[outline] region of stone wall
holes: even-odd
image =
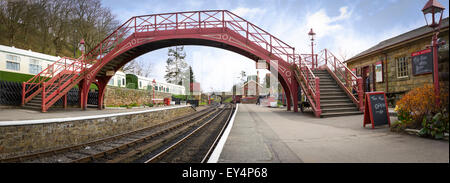
[[[412,61],[411,53],[423,50],[431,43],[431,37],[426,37],[421,39],[405,44],[388,49],[383,53],[380,53],[360,58],[347,64],[350,69],[357,68],[359,74],[362,74],[362,68],[368,66],[371,73],[375,63],[379,61],[383,61],[383,82],[375,82],[375,86],[370,85],[372,89],[375,87],[374,91],[395,92],[407,92],[414,88],[421,87],[425,84],[433,84],[433,78],[432,74],[413,75],[412,68]],[[448,31],[441,34],[443,39],[446,41],[446,45],[439,49],[439,75],[440,82],[448,87],[449,62],[448,43],[449,38],[448,35]],[[408,64],[408,77],[401,78],[397,77],[397,65],[396,58],[406,56]]]
[[[41,120],[32,124],[18,125],[7,125],[3,122],[0,122],[0,158],[2,158],[35,152],[39,151],[65,147],[85,143],[99,139],[124,133],[147,127],[153,126],[169,120],[189,114],[195,111],[191,106],[177,106],[163,110],[153,109],[153,111],[132,112],[133,114],[128,113],[106,115],[94,118],[84,117],[89,119],[72,119],[65,121],[58,121],[48,122],[52,119]]]
[[[124,88],[118,87],[108,86],[105,93],[104,100],[104,105],[107,106],[112,106],[129,105],[135,103],[138,105],[149,104],[147,103],[152,103],[153,94],[153,90],[141,90]],[[170,93],[166,93],[160,92],[155,91],[155,99],[171,98],[171,94]]]

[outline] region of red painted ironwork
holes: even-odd
[[[65,95],[76,83],[75,81],[79,80],[83,75],[79,73],[81,73],[85,66],[82,61],[81,57],[78,59],[74,59],[66,57],[62,58],[45,69],[26,82],[23,83],[22,98],[22,105],[24,105],[41,92],[42,100],[42,111],[44,112],[59,99]]]
[[[298,84],[293,73],[292,66],[298,62],[301,66],[300,55],[295,53],[295,49],[257,26],[226,10],[210,10],[206,11],[195,11],[157,14],[132,17],[114,31],[95,47],[78,59],[72,59],[71,67],[59,61],[36,76],[29,81],[24,83],[23,105],[40,92],[42,92],[43,99],[42,110],[46,111],[56,100],[64,95],[74,85],[79,84],[81,108],[85,109],[87,105],[87,95],[89,87],[92,82],[98,81],[101,87],[110,79],[97,74],[108,63],[119,55],[135,47],[145,44],[162,40],[187,39],[199,39],[219,42],[241,50],[235,51],[255,59],[264,59],[269,65],[276,64],[281,77],[280,82],[285,89],[288,100],[288,110],[290,110],[292,100],[294,105],[294,111],[297,112],[297,92]],[[316,79],[305,85],[317,96]],[[46,80],[41,79],[52,68],[59,71]],[[99,88],[99,100],[101,103],[105,87]],[[126,59],[117,66],[116,70],[129,61]],[[41,91],[32,93],[33,87]],[[307,66],[302,69],[306,69],[311,72]]]
[[[362,78],[357,76],[342,62],[328,50],[324,49],[319,53],[319,57],[316,64],[321,65],[318,67],[327,69],[331,75],[344,90],[354,103],[358,105],[360,110],[363,111],[364,107],[363,102],[363,95],[362,82]],[[358,97],[354,97],[356,93]]]
[[[297,70],[297,76],[299,81],[299,85],[300,85],[311,106],[316,117],[320,117],[321,113],[320,104],[320,78],[315,76],[311,69],[312,64],[312,60],[310,60],[300,59],[300,60],[299,64],[296,64],[294,68],[295,69]],[[311,58],[311,54],[303,54],[301,55],[309,56],[309,58]],[[297,56],[300,58],[304,58],[299,55]]]
[[[93,49],[86,54],[86,62],[93,65],[88,74],[92,77],[84,84],[89,84],[93,79],[101,68],[116,56],[122,54],[127,50],[137,46],[159,40],[182,39],[207,39],[212,40],[213,36],[219,35],[222,42],[228,43],[233,42],[234,46],[253,54],[269,63],[272,59],[279,61],[279,67],[284,68],[279,72],[286,81],[280,81],[284,88],[290,87],[286,90],[294,94],[289,94],[294,102],[294,111],[298,111],[297,106],[297,91],[298,83],[294,82],[292,71],[290,67],[296,60],[295,49],[262,29],[240,17],[226,10],[210,10],[208,11],[199,11],[168,13],[151,15],[137,16],[131,18],[112,33]],[[209,37],[201,37],[209,33]],[[288,106],[289,111],[292,106]]]
[[[210,10],[206,11],[200,11],[182,12],[158,14],[151,15],[137,16],[131,18],[117,29],[87,54],[90,62],[101,61],[104,56],[119,45],[124,40],[135,33],[152,32],[156,35],[160,32],[167,31],[190,30],[195,30],[213,28],[229,29],[238,34],[244,37],[250,42],[258,45],[270,53],[290,63],[295,62],[295,49],[274,36],[255,25],[227,10]]]

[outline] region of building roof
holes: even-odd
[[[392,38],[385,40],[370,48],[360,53],[344,62],[345,63],[351,62],[354,61],[359,58],[383,49],[403,42],[412,39],[431,33],[434,30],[426,25],[419,28],[410,31]],[[449,27],[449,17],[442,19],[441,28],[441,29],[444,28]]]
[[[264,87],[259,83],[258,83],[254,80],[252,80],[245,82],[242,86],[248,85],[251,81],[252,82],[257,84],[261,87]]]
[[[0,51],[9,53],[21,55],[25,56],[32,57],[49,61],[53,61],[54,62],[59,60],[61,58],[59,57],[53,56],[41,53],[30,51],[32,50],[26,50],[8,46],[0,45]]]

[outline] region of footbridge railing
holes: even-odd
[[[354,103],[358,105],[358,106],[361,111],[364,109],[363,102],[363,97],[362,78],[357,76],[342,62],[333,54],[329,50],[325,49],[318,53],[317,65],[321,68],[325,67],[337,82],[344,90]]]
[[[313,110],[313,111],[317,117],[320,116],[321,112],[320,101],[320,78],[315,76],[311,69],[312,64],[313,66],[313,61],[312,59],[308,60],[308,58],[312,58],[310,54],[303,54],[301,55],[297,55],[299,62],[297,62],[294,66],[294,70],[296,73],[296,77],[300,86],[306,95],[305,95],[307,98]],[[305,57],[302,56],[307,56]]]
[[[255,25],[227,10],[209,10],[207,11],[196,11],[156,14],[133,17],[119,27],[111,34],[107,37],[87,54],[89,63],[93,64],[99,61],[124,40],[131,35],[135,33],[168,31],[187,30],[197,31],[196,30],[211,28],[222,28],[231,30],[246,38],[248,42],[245,44],[254,43],[264,49],[269,53],[280,58],[289,63],[295,63],[295,48],[287,44]]]

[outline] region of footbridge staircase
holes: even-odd
[[[300,86],[304,96],[306,96],[306,103],[310,106],[317,117],[325,117],[351,115],[358,114],[362,114],[363,109],[363,99],[362,78],[357,76],[342,62],[328,50],[324,49],[318,54],[303,54],[299,55],[299,62],[295,63],[293,67],[295,73],[296,79]]]

